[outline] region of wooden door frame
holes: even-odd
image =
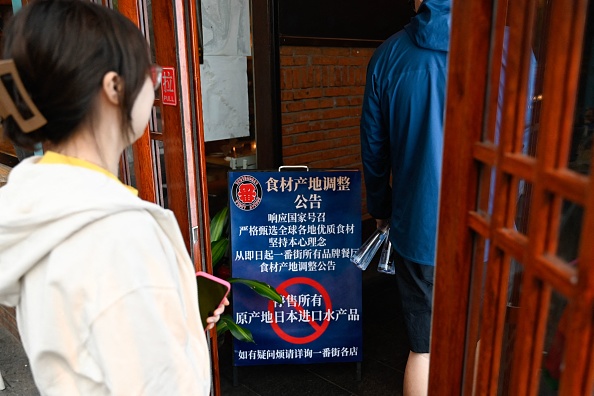
[[[136,176],[136,186],[139,198],[154,203],[156,202],[156,187],[152,169],[153,159],[151,149],[149,129],[147,126],[143,135],[134,143],[132,147],[134,159],[134,173]],[[140,28],[140,15],[137,1],[123,0],[118,1],[118,11],[132,21],[136,26]]]
[[[484,108],[490,52],[490,35],[492,24],[492,6],[490,1],[462,1],[454,0],[452,6],[452,27],[450,45],[443,156],[438,239],[432,324],[430,383],[430,394],[443,395],[460,395],[463,387],[464,355],[466,340],[466,329],[467,313],[470,307],[471,263],[472,257],[473,235],[468,226],[468,212],[475,208],[478,170],[472,158],[473,143],[481,139],[483,116],[482,112],[475,110]],[[464,62],[454,61],[463,58]]]
[[[208,224],[208,216],[204,146],[200,89],[200,78],[199,74],[197,29],[195,13],[195,3],[190,2],[188,11],[183,1],[152,0],[153,15],[159,15],[159,19],[153,22],[155,55],[158,65],[173,67],[176,73],[177,106],[163,105],[158,97],[154,104],[160,107],[163,125],[164,158],[168,192],[167,206],[174,214],[182,232],[188,251],[193,253],[196,270],[209,270],[209,249],[203,248],[209,246]],[[153,160],[150,145],[150,135],[146,132],[141,139],[134,147],[135,160],[138,154],[140,161],[135,161],[135,169],[140,178],[138,187],[144,199],[155,202],[154,174],[152,170]],[[119,11],[139,25],[138,0],[119,0],[118,5]],[[188,21],[190,31],[186,31],[186,21]]]
[[[158,137],[163,140],[165,169],[168,195],[167,207],[174,213],[187,248],[192,256],[195,270],[202,270],[212,273],[212,265],[210,245],[208,200],[206,184],[206,169],[200,81],[199,54],[199,31],[197,17],[196,3],[192,1],[186,3],[182,0],[151,0],[152,7],[155,57],[158,65],[173,67],[176,74],[177,106],[163,105],[158,97],[154,104],[160,107],[164,133]],[[140,197],[155,202],[155,187],[150,133],[145,133],[140,141],[134,145],[135,169]],[[213,377],[213,395],[220,395],[220,383],[216,329],[209,332]],[[139,25],[139,0],[118,0],[118,10]]]
[[[200,86],[199,37],[200,32],[196,2],[179,0],[152,0],[153,15],[159,15],[159,21],[154,21],[156,60],[161,66],[176,66],[179,95],[177,107],[162,106],[157,98],[156,105],[160,105],[164,131],[162,137],[165,149],[164,161],[168,186],[168,206],[174,213],[182,231],[187,246],[193,257],[196,270],[203,270],[212,273],[212,266],[210,246],[208,201],[201,92]],[[255,121],[258,163],[259,169],[272,169],[282,165],[280,122],[279,58],[276,10],[276,0],[252,1],[252,20],[256,20],[252,31],[254,72]],[[135,158],[141,158],[134,163],[140,197],[154,202],[156,188],[152,174],[152,163],[149,133],[133,146]],[[210,333],[213,367],[213,388],[215,396],[220,393],[217,340],[215,330]],[[117,7],[138,25],[138,0],[120,0]],[[169,133],[170,125],[175,125],[179,133]],[[156,33],[161,29],[172,33],[168,34]],[[186,175],[185,180],[180,179],[178,175]]]
[[[572,333],[566,348],[568,358],[561,379],[560,394],[591,394],[594,376],[590,363],[593,334],[592,311],[594,307],[594,252],[585,245],[579,251],[579,269],[575,271],[555,256],[559,204],[563,198],[585,207],[582,239],[594,237],[594,190],[589,178],[567,170],[567,162],[588,0],[551,0],[551,26],[555,28],[548,42],[544,85],[537,158],[525,156],[518,150],[525,109],[529,50],[535,0],[516,1],[512,7],[525,7],[507,22],[519,28],[511,31],[501,141],[496,145],[483,140],[483,134],[492,137],[493,109],[497,107],[497,96],[490,94],[498,85],[488,76],[498,69],[503,27],[501,1],[465,2],[453,1],[444,145],[432,335],[429,393],[433,395],[472,395],[474,379],[473,349],[476,345],[478,323],[468,319],[480,308],[494,315],[494,328],[480,333],[490,335],[481,339],[477,394],[497,394],[502,342],[510,257],[518,258],[525,267],[520,304],[523,313],[518,320],[518,333],[523,338],[515,344],[510,394],[537,394],[539,369],[551,290],[557,290],[567,298]],[[514,195],[513,177],[533,184],[529,227],[526,235],[513,230],[513,211],[509,204]],[[492,216],[477,212],[477,200],[481,167],[495,167],[496,185],[503,192],[504,198],[497,196]],[[472,265],[475,238],[489,238],[491,242],[484,306],[472,284],[483,277]],[[481,261],[484,246],[479,245],[477,257]]]
[[[283,164],[282,155],[282,146],[280,96],[280,78],[278,20],[278,0],[251,0],[253,54],[253,65],[255,113],[255,123],[257,150],[257,163],[259,169],[275,169]]]

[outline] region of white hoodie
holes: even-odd
[[[205,334],[199,318],[194,270],[172,212],[137,198],[118,181],[94,170],[65,164],[39,164],[37,157],[27,159],[12,170],[7,185],[0,189],[0,304],[16,307],[19,331],[38,387],[43,395],[207,395],[210,390],[210,363]]]

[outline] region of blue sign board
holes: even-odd
[[[362,362],[362,272],[348,260],[361,244],[361,178],[358,170],[333,170],[328,171],[285,171],[279,172],[249,171],[234,171],[229,173],[231,233],[232,276],[259,280],[274,286],[283,297],[283,304],[278,304],[258,295],[244,285],[236,284],[233,288],[233,313],[236,323],[247,328],[253,333],[255,344],[234,340],[234,366],[295,363]]]

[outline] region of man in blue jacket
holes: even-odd
[[[368,211],[376,219],[378,227],[390,223],[390,238],[398,257],[396,275],[411,349],[404,377],[404,396],[427,394],[432,301],[442,155],[447,62],[450,32],[450,0],[415,0],[416,15],[404,29],[387,39],[375,52],[368,66],[366,86],[361,119],[361,147],[367,198]]]

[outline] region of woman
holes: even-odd
[[[115,177],[123,150],[142,135],[149,118],[161,70],[150,63],[146,41],[133,24],[116,12],[85,0],[34,1],[16,14],[5,31],[4,58],[13,60],[27,93],[19,95],[10,77],[1,77],[10,94],[0,96],[0,107],[8,109],[13,101],[26,118],[39,111],[45,120],[40,127],[22,129],[17,117],[4,115],[4,132],[15,144],[29,149],[40,143],[46,150],[43,156],[26,159],[13,169],[7,185],[0,190],[0,303],[16,307],[18,327],[38,387],[43,395],[204,395],[210,392],[210,368],[206,337],[199,318],[195,274],[178,226],[171,212],[141,200]],[[225,308],[222,304],[208,320],[211,329]]]

